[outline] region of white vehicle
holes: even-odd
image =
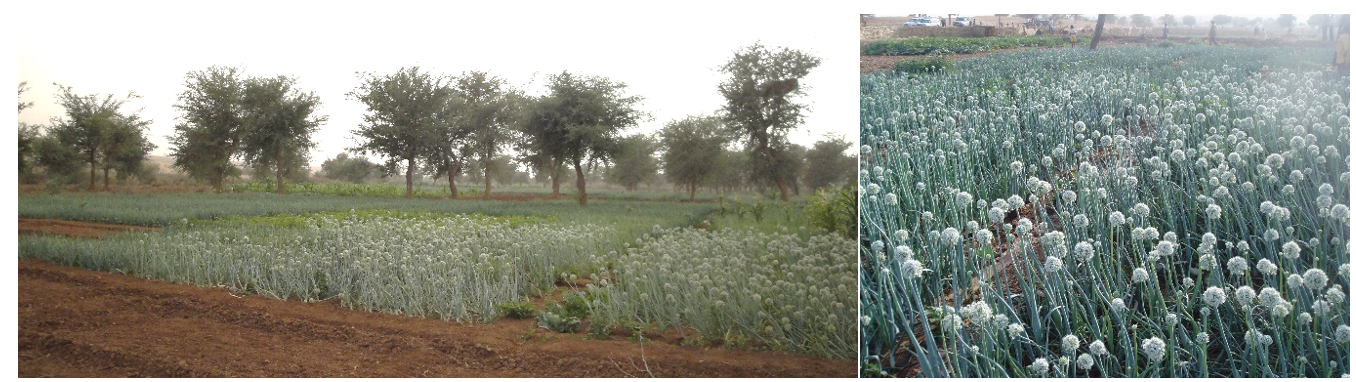
[[[953,21],[953,26],[963,27],[966,26],[971,26],[972,20],[968,17],[958,17]]]
[[[907,27],[912,26],[941,26],[941,22],[939,19],[928,17],[918,17],[912,19],[902,25]]]

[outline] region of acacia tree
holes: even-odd
[[[684,119],[669,122],[660,132],[661,142],[665,150],[662,158],[664,174],[670,182],[684,186],[689,193],[689,201],[694,201],[696,189],[715,177],[725,146],[729,138],[720,118],[707,116],[689,116]]]
[[[531,151],[535,149],[536,141],[529,136],[525,136],[524,140],[520,141],[519,149],[525,154],[518,158],[519,162],[525,165],[533,171],[538,179],[548,179],[552,189],[552,193],[551,198],[555,199],[560,196],[560,188],[561,180],[569,175],[565,171],[566,166],[563,159],[560,157],[553,156],[546,152]],[[529,131],[525,129],[522,131]]]
[[[469,135],[469,148],[481,164],[485,186],[484,199],[490,199],[492,172],[496,168],[491,165],[505,144],[514,140],[514,130],[510,127],[516,120],[517,114],[514,107],[518,104],[515,92],[507,87],[505,79],[483,72],[473,71],[456,78],[454,92],[460,99],[457,121],[460,129]]]
[[[854,144],[839,136],[831,136],[826,139],[814,143],[812,147],[805,153],[805,169],[804,173],[805,185],[812,191],[846,182],[849,176],[852,176],[857,164],[856,158],[845,154]]]
[[[38,126],[30,126],[23,122],[18,122],[18,169],[21,179],[26,178],[32,173],[32,158],[34,154],[35,143],[40,137]],[[22,96],[24,92],[30,89],[26,81],[18,83],[16,99]],[[27,108],[32,106],[33,102],[28,102],[18,101],[18,112],[21,113]]]
[[[1130,16],[1132,25],[1137,28],[1147,28],[1152,26],[1152,21],[1153,21],[1151,17],[1143,14],[1134,14]]]
[[[349,157],[347,153],[340,153],[335,157],[324,161],[321,166],[321,172],[326,178],[346,181],[354,183],[361,183],[366,178],[373,173],[377,166],[364,157]]]
[[[284,171],[296,167],[310,156],[305,154],[315,145],[310,136],[327,120],[327,116],[315,115],[320,103],[315,93],[305,93],[296,87],[296,78],[285,76],[268,78],[252,78],[246,81],[241,105],[244,113],[244,125],[241,133],[242,153],[245,162],[259,168],[271,168],[275,170],[278,194],[284,193]]]
[[[105,152],[105,159],[101,165],[103,170],[104,186],[105,191],[109,189],[111,171],[116,172],[118,181],[123,181],[140,173],[146,157],[156,146],[148,141],[144,135],[143,130],[151,121],[142,121],[134,115],[128,120],[113,125],[111,130],[107,132]]]
[[[786,48],[774,51],[765,47],[760,42],[736,51],[734,57],[719,69],[728,76],[719,86],[719,92],[727,101],[723,109],[725,120],[728,126],[740,132],[747,140],[753,160],[763,162],[759,165],[770,170],[779,168],[777,150],[778,143],[784,141],[786,133],[804,122],[803,112],[808,106],[794,101],[796,97],[804,95],[808,87],[801,86],[799,81],[822,62],[820,58],[800,51]],[[787,180],[773,172],[756,174],[768,178],[776,184],[783,202],[789,199]]]
[[[186,90],[178,95],[178,102],[173,106],[181,112],[174,135],[170,137],[173,166],[182,170],[192,178],[210,182],[217,192],[221,192],[225,178],[239,175],[240,171],[230,160],[238,154],[241,129],[244,123],[242,101],[244,94],[244,78],[239,68],[212,66],[205,70],[190,72],[186,75],[185,84]]]
[[[417,161],[426,158],[438,143],[438,127],[447,125],[447,112],[452,92],[444,76],[436,76],[420,71],[418,67],[410,67],[382,77],[371,73],[359,75],[362,83],[347,96],[365,104],[368,110],[360,127],[352,132],[358,139],[358,146],[350,150],[364,154],[375,154],[388,158],[384,168],[390,171],[403,163],[406,177],[406,198],[413,197],[413,179]]]
[[[107,165],[111,162],[133,160],[132,156],[139,156],[134,160],[138,163],[149,150],[142,133],[151,121],[141,119],[137,112],[126,114],[119,110],[126,102],[140,97],[133,92],[121,99],[115,99],[113,95],[102,97],[96,94],[82,96],[74,93],[70,87],[54,84],[59,88],[58,101],[66,110],[67,120],[57,116],[52,119],[52,133],[60,144],[75,149],[80,155],[82,161],[89,165],[89,190],[95,190],[96,173],[101,165],[105,165],[105,186],[107,190],[109,173],[115,166]]]
[[[1192,27],[1196,24],[1196,20],[1195,16],[1191,15],[1184,15],[1181,20],[1182,24],[1188,26],[1188,27]]]
[[[1297,22],[1297,17],[1292,14],[1282,14],[1276,21],[1279,26],[1287,29],[1287,34],[1292,34],[1293,28]]]
[[[1159,17],[1160,22],[1161,22],[1168,26],[1177,26],[1177,20],[1175,16],[1171,14],[1165,14]]]
[[[524,128],[526,147],[535,153],[534,161],[541,164],[569,163],[574,166],[580,205],[587,205],[585,166],[607,161],[615,154],[617,137],[621,129],[634,125],[643,118],[643,113],[635,109],[635,105],[641,101],[642,97],[624,95],[626,85],[603,77],[579,76],[565,72],[548,77],[549,94],[537,101]]]
[[[618,142],[618,148],[613,166],[608,170],[607,176],[610,181],[623,186],[628,191],[633,191],[637,189],[639,184],[652,181],[657,177],[659,166],[654,154],[658,151],[659,144],[654,138],[642,133],[637,133],[621,138]]]

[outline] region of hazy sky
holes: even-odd
[[[132,90],[144,97],[128,104],[153,121],[149,133],[156,155],[166,155],[178,112],[173,108],[187,73],[214,65],[245,66],[246,75],[291,75],[299,78],[299,88],[317,93],[328,121],[315,137],[314,165],[355,145],[349,132],[359,125],[366,107],[344,95],[359,84],[355,72],[391,73],[406,65],[454,76],[470,70],[484,70],[540,94],[547,75],[566,70],[627,83],[629,94],[646,97],[640,108],[653,116],[633,131],[655,131],[671,120],[718,110],[724,101],[715,88],[723,77],[716,70],[737,48],[757,42],[803,50],[823,58],[822,64],[801,82],[811,88],[802,100],[813,107],[804,124],[791,136],[794,142],[808,145],[829,132],[856,139],[858,87],[856,13],[836,5],[784,8],[731,2],[582,5],[528,2],[465,6],[386,2],[355,6],[348,3],[284,2],[143,3],[139,2],[80,3],[36,2],[23,2],[14,14],[44,17],[15,17],[11,29],[17,37],[17,81],[27,81],[32,89],[19,100],[35,102],[17,118],[22,122],[46,124],[51,117],[65,113],[55,102],[56,83],[73,87],[78,94],[125,94]]]

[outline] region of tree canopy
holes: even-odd
[[[690,116],[682,120],[670,121],[660,132],[662,144],[665,148],[662,161],[664,173],[669,182],[686,187],[689,193],[689,200],[695,200],[695,193],[697,188],[715,177],[724,147],[729,140],[729,136],[720,118],[707,116]]]
[[[504,146],[516,138],[512,126],[518,119],[517,108],[520,102],[515,90],[508,87],[504,79],[484,72],[472,71],[455,78],[454,92],[459,98],[456,125],[469,139],[469,149],[479,160],[485,183],[484,199],[490,198],[492,173],[496,169],[492,164]]]
[[[366,158],[361,156],[351,157],[346,153],[340,153],[333,158],[328,159],[321,164],[321,173],[324,177],[335,180],[340,180],[355,183],[362,183],[365,179],[374,174],[377,169],[377,165],[373,163]]]
[[[361,84],[347,95],[364,104],[368,109],[358,129],[351,131],[357,139],[358,146],[350,150],[364,154],[374,154],[387,158],[384,168],[395,169],[404,164],[406,176],[406,198],[413,197],[413,180],[418,161],[423,160],[433,151],[436,143],[442,143],[438,138],[438,128],[448,126],[449,103],[453,98],[453,92],[446,77],[423,72],[417,67],[408,67],[391,74],[381,76],[370,73],[359,75]]]
[[[72,148],[89,167],[89,190],[95,190],[96,171],[103,166],[106,190],[108,186],[109,171],[138,167],[148,152],[155,147],[144,138],[144,130],[152,121],[140,119],[139,112],[124,113],[121,109],[127,101],[140,98],[135,92],[129,92],[126,97],[119,99],[110,94],[102,97],[96,94],[78,95],[69,87],[56,84],[59,90],[58,103],[66,109],[66,118],[53,117],[51,133],[61,145]]]
[[[658,176],[659,164],[655,156],[660,147],[660,143],[650,136],[642,133],[636,133],[622,138],[618,141],[617,150],[614,161],[607,174],[610,182],[621,185],[629,191],[634,191],[642,183],[649,183],[655,181]]]
[[[257,169],[274,169],[278,193],[284,193],[283,181],[285,173],[291,173],[294,179],[302,168],[309,168],[309,150],[315,145],[310,136],[327,120],[326,116],[315,115],[320,104],[318,97],[313,93],[306,93],[296,88],[296,79],[288,76],[253,78],[246,81],[241,105],[244,116],[244,124],[241,132],[242,154],[246,163]]]
[[[805,156],[806,161],[804,175],[806,187],[813,191],[846,183],[854,174],[857,164],[856,158],[847,154],[848,150],[856,145],[840,136],[831,136],[826,139],[814,143]]]
[[[646,116],[634,107],[644,98],[625,95],[626,85],[603,77],[576,75],[565,71],[548,77],[548,94],[538,99],[524,126],[524,147],[531,152],[531,161],[542,164],[565,163],[573,165],[576,175],[576,184],[581,205],[587,205],[585,166],[607,161],[616,154],[618,135],[622,129],[634,125]]]
[[[240,175],[240,171],[231,161],[239,152],[240,131],[244,124],[242,102],[244,94],[244,77],[239,68],[212,66],[205,70],[188,72],[184,84],[186,89],[178,95],[178,101],[174,106],[181,113],[174,135],[170,137],[171,149],[170,155],[174,160],[173,166],[182,170],[192,178],[209,182],[219,193],[226,178]]]
[[[726,101],[722,111],[727,126],[741,133],[750,147],[750,155],[766,169],[778,169],[778,151],[784,149],[785,136],[788,131],[796,128],[803,123],[803,111],[809,109],[807,105],[795,102],[796,97],[805,95],[808,88],[800,84],[800,80],[821,63],[820,58],[801,51],[788,48],[770,49],[759,43],[736,50],[734,56],[718,69],[728,77],[717,88]],[[787,180],[773,172],[761,172],[754,175],[773,181],[777,185],[783,202],[789,199]]]

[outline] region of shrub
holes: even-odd
[[[954,68],[954,64],[950,59],[940,56],[931,56],[931,57],[920,59],[903,59],[897,62],[894,68],[896,72],[911,73],[930,73],[949,72]]]
[[[811,224],[837,234],[845,238],[854,238],[857,230],[857,188],[855,184],[848,184],[836,189],[822,189],[812,197],[806,211],[810,218]]]
[[[534,317],[536,313],[535,307],[526,301],[511,301],[498,304],[495,308],[503,315],[509,318],[520,319]]]

